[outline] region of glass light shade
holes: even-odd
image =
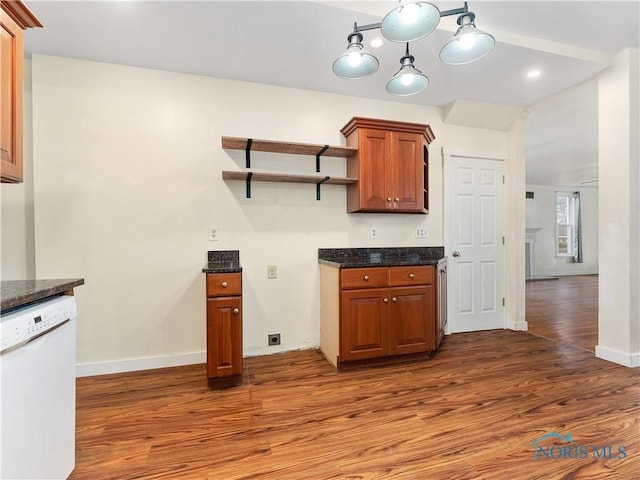
[[[407,55],[401,59],[402,67],[392,78],[386,85],[387,92],[393,95],[400,96],[407,96],[416,94],[426,89],[429,84],[429,78],[416,69],[413,64],[413,56]]]
[[[493,36],[477,29],[472,20],[468,21],[462,20],[462,24],[458,29],[453,38],[441,49],[440,56],[441,61],[450,65],[461,65],[471,63],[484,57],[492,50],[495,44],[495,40]]]
[[[426,2],[404,2],[388,13],[383,19],[381,23],[381,32],[384,37],[391,41],[398,42],[409,42],[417,40],[424,37],[432,32],[438,26],[440,19],[440,11],[436,6]]]
[[[333,64],[333,72],[338,76],[345,79],[360,79],[368,77],[372,75],[378,70],[379,64],[377,58],[369,53],[363,46],[361,42],[362,38],[360,33],[349,35],[349,45],[347,49],[341,56],[337,58]]]

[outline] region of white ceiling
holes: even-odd
[[[628,47],[640,47],[640,1],[469,1],[469,10],[475,13],[477,27],[493,34],[498,43],[490,55],[473,64],[461,66],[443,65],[438,58],[439,51],[455,30],[455,16],[443,18],[438,29],[426,38],[410,44],[417,66],[432,80],[426,92],[410,97],[390,97],[385,90],[385,84],[398,69],[405,45],[390,42],[374,52],[381,64],[378,72],[368,79],[353,81],[341,80],[330,71],[333,61],[346,47],[347,36],[356,20],[360,25],[378,22],[397,2],[392,0],[370,2],[230,1],[62,1],[26,0],[28,5],[46,27],[27,31],[24,42],[27,53],[39,53],[313,90],[362,97],[450,108],[453,102],[498,104],[501,108],[530,107],[568,88],[593,78],[611,62],[612,55]],[[597,173],[597,143],[588,145],[588,155],[568,155],[564,130],[572,128],[571,137],[584,152],[586,139],[597,139],[597,90],[586,89],[562,102],[551,102],[543,109],[532,108],[527,135],[528,183],[558,183],[554,167],[563,165],[579,177],[563,172],[562,183],[578,184],[591,178],[594,161]],[[463,1],[433,1],[442,11],[462,7]],[[579,112],[586,104],[588,112],[578,127],[566,113]],[[527,79],[525,73],[533,68],[543,72],[536,80]],[[365,41],[376,35],[378,31],[365,32]]]

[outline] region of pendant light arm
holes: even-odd
[[[359,26],[358,27],[357,22],[354,22],[354,32],[359,32],[371,30],[380,29],[381,27],[381,23],[367,24]]]
[[[464,2],[464,6],[456,9],[452,9],[440,12],[440,17],[444,17],[454,15],[464,14],[469,13],[468,10],[467,2]]]

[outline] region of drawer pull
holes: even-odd
[[[227,288],[228,284],[226,281],[223,281],[221,284],[222,288]]]
[[[410,273],[409,276],[410,279],[414,279],[415,277],[416,276],[412,273]]]
[[[368,275],[364,275],[364,277],[363,277],[365,281],[368,281],[369,280],[369,276]]]
[[[237,307],[233,309],[233,314],[236,314],[236,316],[239,312],[240,311],[239,308],[237,308]]]

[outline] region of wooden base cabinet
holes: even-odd
[[[432,351],[436,348],[436,340],[434,276],[434,266],[384,267],[341,269],[321,264],[321,349],[330,362],[339,367],[340,363],[399,355]]]
[[[242,319],[242,286],[241,273],[217,273],[207,275],[207,375],[210,381],[222,379],[228,380],[232,383],[241,383],[243,370]]]

